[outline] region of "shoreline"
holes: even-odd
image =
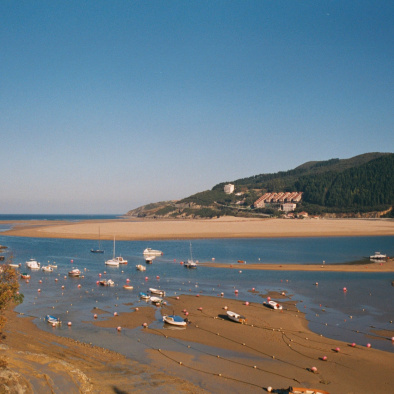
[[[13,311],[7,311],[6,338],[1,341],[0,356],[5,357],[13,377],[12,383],[37,391],[50,389],[56,392],[85,392],[100,393],[121,392],[154,393],[159,388],[168,391],[203,393],[212,392],[260,392],[270,386],[277,390],[293,386],[303,386],[327,391],[331,393],[342,392],[346,393],[389,392],[394,383],[391,367],[394,360],[394,354],[366,347],[366,344],[358,344],[354,347],[347,343],[323,337],[309,329],[304,315],[290,298],[282,297],[283,312],[267,308],[260,302],[248,304],[243,301],[209,296],[180,295],[166,298],[170,304],[161,308],[161,315],[174,313],[184,317],[187,308],[189,324],[186,329],[171,329],[166,325],[149,327],[156,320],[153,312],[159,309],[150,307],[134,308],[116,317],[112,316],[101,322],[86,322],[87,326],[92,323],[114,336],[121,335],[128,330],[139,330],[138,341],[143,345],[150,361],[148,365],[108,349],[62,337],[40,329],[27,317],[20,317]],[[226,315],[226,310],[232,310],[247,317],[247,324],[241,324],[230,321]],[[141,328],[141,321],[149,322],[147,328]],[[122,333],[117,332],[118,325],[122,325]],[[280,299],[279,294],[269,293],[274,297]]]
[[[0,221],[4,225],[9,224],[14,227],[0,233],[5,236],[12,236],[46,238],[81,239],[97,240],[100,232],[100,240],[112,240],[115,235],[117,240],[161,240],[184,239],[255,238],[321,237],[366,236],[394,236],[394,220],[388,219],[315,219],[292,220],[280,219],[261,219],[226,217],[215,219],[156,220],[146,219],[125,219],[91,220],[78,222],[56,221],[50,223],[46,221]]]

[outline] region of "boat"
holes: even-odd
[[[164,315],[163,317],[163,321],[168,324],[185,327],[187,324],[187,323],[181,316],[175,315]]]
[[[271,300],[267,302],[262,303],[265,305],[275,310],[282,310],[283,306],[278,303],[275,301]]]
[[[165,296],[165,291],[158,289],[153,288],[149,288],[149,291],[153,294],[157,294],[163,296]]]
[[[159,256],[163,255],[163,252],[159,250],[154,250],[150,248],[146,248],[143,252],[144,255]]]
[[[76,268],[72,269],[72,270],[68,272],[68,275],[72,277],[79,277],[81,273],[81,271],[77,268]]]
[[[105,262],[106,265],[113,266],[119,266],[119,262],[116,258],[115,260],[115,238],[114,236],[113,247],[113,255],[112,259],[110,259],[106,261]]]
[[[163,299],[159,297],[153,296],[152,297],[151,295],[150,300],[153,304],[161,304],[163,301]]]
[[[315,389],[303,387],[291,387],[291,385],[286,391],[285,389],[284,393],[289,394],[329,394],[329,392],[321,389]],[[283,391],[281,390],[280,390],[281,392]]]
[[[60,319],[50,315],[46,315],[45,318],[45,320],[49,323],[53,325],[57,325],[61,324],[61,323]]]
[[[193,260],[192,255],[192,250],[191,241],[190,244],[190,259],[186,260],[188,261],[184,263],[184,267],[187,268],[197,268],[197,263]]]
[[[31,275],[27,273],[21,273],[21,279],[30,279]]]
[[[10,267],[14,268],[18,268],[21,266],[19,264],[15,264],[12,263],[8,264]]]
[[[244,264],[245,264],[245,261],[243,260],[237,260],[237,263]]]
[[[108,280],[104,279],[104,280],[99,281],[99,284],[103,286],[114,286],[115,284],[113,280],[109,279]]]
[[[32,259],[30,259],[30,260],[26,262],[27,269],[28,268],[32,270],[39,270],[40,268],[40,263],[36,261],[38,260]]]
[[[137,265],[136,266],[137,270],[142,271],[146,271],[146,267],[140,264],[139,264]]]
[[[246,323],[246,318],[243,316],[237,313],[231,311],[227,311],[227,317],[231,320],[242,324]]]
[[[131,285],[124,285],[123,288],[127,290],[133,290],[133,286]]]
[[[47,272],[53,272],[53,268],[49,266],[44,266],[40,269],[42,269],[42,271]]]
[[[102,249],[101,248],[100,230],[100,227],[99,229],[99,240],[98,238],[99,248],[97,249],[91,249],[90,251],[93,253],[104,253],[104,250]]]
[[[53,268],[57,268],[58,267],[56,263],[52,263],[54,264],[48,264],[49,267]]]
[[[152,264],[153,260],[157,257],[155,256],[149,256],[145,258],[145,262],[148,264]]]
[[[149,300],[150,298],[151,297],[147,294],[143,292],[141,292],[140,291],[139,296],[141,299]]]
[[[117,264],[128,264],[128,261],[124,259],[122,258],[124,257],[118,256],[120,257],[115,257],[115,259],[113,259],[119,263]]]
[[[381,252],[375,252],[375,254],[370,256],[370,259],[373,260],[383,260],[387,258],[387,255],[385,254],[381,254]]]

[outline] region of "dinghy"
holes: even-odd
[[[163,318],[163,320],[165,323],[177,326],[185,327],[187,324],[187,323],[181,316],[175,315],[164,315]]]
[[[227,317],[231,320],[242,324],[246,323],[246,318],[243,316],[237,313],[231,311],[227,311]]]

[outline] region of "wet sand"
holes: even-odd
[[[16,222],[11,223],[14,227],[8,231],[2,232],[2,235],[10,235],[28,237],[85,239],[98,239],[99,230],[101,239],[111,240],[115,235],[117,240],[156,240],[179,239],[226,238],[259,238],[282,237],[322,237],[345,236],[375,236],[394,235],[394,220],[384,219],[310,219],[296,220],[274,219],[257,219],[226,217],[222,217],[218,219],[196,220],[143,220],[129,219],[107,220],[95,220],[80,222],[50,222],[46,221]],[[6,224],[11,222],[0,222]]]
[[[358,344],[354,347],[347,343],[325,338],[310,331],[305,318],[291,299],[279,294],[270,294],[284,306],[283,311],[269,309],[262,304],[265,294],[261,294],[261,302],[247,305],[244,301],[215,297],[184,295],[167,298],[168,306],[162,307],[161,314],[178,314],[190,321],[185,329],[171,329],[172,326],[151,325],[154,319],[152,308],[144,307],[94,324],[105,329],[116,329],[122,325],[122,332],[129,329],[140,330],[140,341],[145,346],[151,362],[147,365],[129,359],[117,353],[66,338],[62,338],[38,329],[27,317],[18,317],[12,312],[6,312],[9,318],[5,332],[6,337],[1,344],[0,356],[6,357],[10,371],[14,373],[14,379],[29,392],[108,393],[153,392],[227,392],[231,393],[248,392],[263,392],[269,385],[276,390],[292,386],[324,389],[330,393],[357,393],[390,392],[394,383],[392,369],[394,354],[366,347],[366,343]],[[232,310],[245,316],[248,323],[243,325],[229,320],[226,316],[226,310]],[[152,334],[161,341],[159,345],[152,345]],[[141,328],[141,321],[147,322],[148,328]],[[382,336],[382,340],[390,340],[390,337]],[[383,335],[394,335],[392,331]]]

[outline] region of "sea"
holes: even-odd
[[[217,239],[150,241],[116,241],[115,254],[128,260],[128,264],[117,267],[107,266],[103,263],[113,255],[113,241],[102,240],[101,244],[104,254],[91,253],[90,249],[98,249],[98,240],[55,239],[1,236],[1,232],[12,226],[4,223],[0,228],[0,244],[8,247],[3,253],[6,258],[12,255],[13,263],[21,265],[20,272],[27,272],[26,261],[33,258],[43,265],[56,263],[58,267],[53,272],[31,271],[31,281],[20,280],[20,291],[24,296],[24,302],[15,308],[21,314],[34,317],[34,321],[41,329],[113,350],[142,361],[143,347],[136,339],[140,335],[141,329],[127,330],[115,334],[113,329],[99,328],[93,325],[93,309],[100,309],[109,313],[98,316],[98,321],[116,313],[131,312],[136,306],[149,305],[139,299],[139,292],[147,292],[150,287],[164,289],[168,296],[187,294],[221,297],[261,304],[269,292],[284,292],[291,302],[296,302],[299,310],[305,314],[311,330],[326,337],[365,346],[369,343],[374,348],[394,353],[394,285],[394,273],[375,272],[273,271],[243,269],[237,261],[242,259],[245,263],[261,264],[278,263],[283,266],[294,264],[318,264],[325,265],[355,262],[370,265],[369,256],[379,251],[391,257],[394,253],[394,236],[340,237]],[[22,215],[0,215],[0,220],[60,220],[113,219],[121,215]],[[234,263],[235,270],[200,266],[195,269],[185,269],[181,263],[191,256],[199,262]],[[162,251],[163,255],[156,258],[151,265],[145,264],[143,250],[148,247]],[[54,329],[43,320],[47,313],[58,317],[64,322],[72,321],[72,326],[63,325]],[[67,273],[76,266],[83,272],[84,278],[70,278]],[[160,311],[154,306],[150,306],[156,309],[156,320],[151,326],[159,329],[163,327]],[[97,281],[104,278],[115,281],[115,287],[98,286]],[[146,265],[146,272],[141,272],[135,268],[137,264]],[[123,289],[124,284],[130,284],[135,288],[131,291]],[[151,335],[150,346],[159,339]],[[127,346],[133,340],[134,346]]]

